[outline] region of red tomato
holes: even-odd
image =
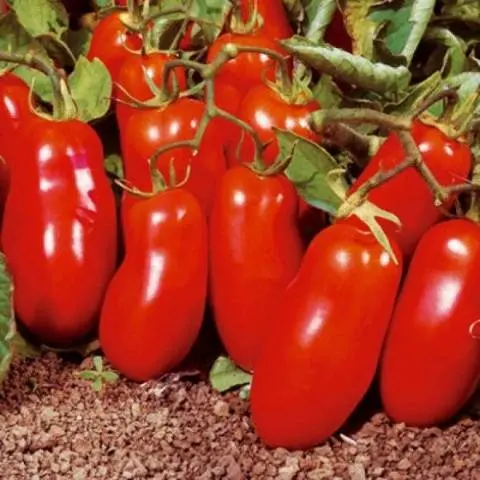
[[[244,52],[225,64],[218,72],[215,78],[215,92],[217,96],[217,105],[233,114],[237,113],[241,102],[251,88],[262,83],[263,77],[273,81],[275,77],[276,60],[264,54]],[[246,47],[259,47],[275,51],[283,55],[288,56],[275,41],[264,36],[226,33],[222,35],[211,45],[207,57],[207,63],[211,63],[228,43]]]
[[[76,120],[64,121],[51,121],[36,117],[28,123],[17,140],[16,151],[21,162],[11,162],[11,186],[6,205],[2,235],[4,249],[15,286],[14,305],[19,319],[40,342],[55,346],[66,346],[80,341],[94,329],[107,285],[114,272],[117,252],[116,214],[114,197],[103,167],[103,149],[100,139],[89,125]]]
[[[384,230],[397,240],[404,254],[405,258],[409,258],[418,242],[427,229],[442,219],[442,211],[434,205],[434,198],[425,181],[413,166],[377,188],[373,189],[369,195],[369,200],[379,207],[396,215],[403,224],[400,228],[385,219],[379,221]],[[468,146],[448,137],[436,127],[427,125],[417,120],[413,124],[412,134],[425,163],[439,182],[446,187],[464,182],[472,168],[472,157]],[[387,170],[401,163],[405,158],[403,148],[397,135],[392,133],[366,167],[349,192],[354,192],[363,184],[381,169]],[[341,221],[357,225],[362,224],[358,217],[353,216]],[[456,198],[452,195],[445,204],[445,208],[450,208]]]
[[[140,50],[142,46],[142,40],[140,35],[129,31],[127,27],[122,23],[122,19],[128,20],[129,12],[115,11],[101,19],[95,28],[92,37],[87,57],[90,60],[97,58],[103,62],[109,71],[113,81],[116,82],[118,77],[118,73],[124,60],[132,54],[131,50]]]
[[[270,311],[298,270],[303,253],[303,247],[296,220],[298,207],[297,196],[294,187],[283,175],[259,176],[247,167],[238,166],[229,170],[223,177],[216,194],[210,220],[210,254],[211,298],[215,321],[221,338],[231,358],[239,365],[246,369],[252,369],[266,333],[276,325],[276,319],[270,315]]]
[[[0,14],[2,14],[7,13],[10,9],[9,5],[7,4],[6,0],[0,0]]]
[[[152,187],[151,175],[148,161],[157,149],[172,142],[188,140],[193,138],[197,130],[199,121],[204,113],[205,106],[203,102],[189,98],[181,98],[160,109],[145,109],[133,114],[126,125],[125,132],[122,136],[123,155],[126,179],[142,190],[150,191]],[[186,176],[188,164],[192,165],[191,173],[185,187],[196,196],[207,214],[210,210],[214,191],[217,182],[226,169],[226,165],[221,143],[218,142],[218,131],[214,120],[209,125],[198,152],[195,154],[190,148],[178,148],[162,154],[157,164],[159,170],[165,177],[169,177],[170,162],[173,158],[178,180],[182,180]],[[124,215],[138,200],[131,195],[124,196],[123,209]]]
[[[236,116],[239,112],[240,104],[250,89],[263,83],[263,78],[274,81],[277,62],[267,55],[262,54],[245,52],[225,64],[218,72],[215,78],[215,102],[218,107]],[[220,36],[212,45],[207,56],[207,63],[211,63],[229,42],[240,46],[266,48],[286,55],[275,41],[264,36],[232,34],[228,33]],[[221,121],[222,129],[224,133],[227,159],[233,162],[236,158],[236,145],[235,140],[238,136],[238,128],[232,122]]]
[[[22,122],[25,124],[32,115],[29,102],[29,88],[23,80],[11,73],[6,73],[0,76],[0,123],[1,127],[0,132],[0,226],[2,221],[4,209],[10,183],[10,173],[8,164],[16,159],[17,155],[14,149],[18,142],[16,134]]]
[[[282,0],[241,0],[240,3],[241,14],[244,22],[248,22],[255,8],[255,2],[257,2],[257,12],[263,21],[262,26],[255,31],[255,33],[277,40],[285,39],[291,37],[294,33],[287,16]]]
[[[174,58],[170,55],[159,52],[155,52],[147,54],[141,54],[141,53],[129,55],[124,61],[119,71],[117,78],[117,83],[131,95],[138,100],[145,101],[155,97],[145,79],[144,68],[148,75],[159,88],[162,86],[163,73],[166,62]],[[121,132],[124,129],[129,117],[139,109],[122,103],[122,100],[127,102],[132,101],[128,97],[122,90],[118,88],[115,94],[116,98],[120,100],[116,105],[116,118]],[[184,68],[177,68],[170,77],[169,87],[173,89],[173,74],[174,74],[177,80],[179,88],[183,90],[187,88],[186,74]]]
[[[239,118],[253,127],[263,144],[269,145],[262,151],[262,158],[266,165],[272,165],[277,158],[279,151],[278,144],[273,127],[289,131],[314,142],[320,142],[320,136],[313,132],[309,126],[309,116],[311,112],[318,110],[320,106],[317,101],[313,100],[303,103],[289,103],[276,91],[263,83],[250,90],[243,100],[239,109]],[[300,198],[299,213],[303,233],[307,244],[325,223],[325,216],[322,211],[311,207]],[[240,129],[236,129],[233,143],[236,155],[237,145],[242,144],[237,158],[228,157],[232,164],[240,162],[251,162],[254,155],[253,141],[250,135],[244,135],[243,142]]]
[[[335,224],[319,233],[308,249],[298,273],[283,295],[278,297],[278,307],[269,314],[275,319],[270,334],[256,362],[251,390],[251,405],[252,419],[259,437],[268,445],[294,449],[309,448],[323,442],[341,427],[367,392],[374,376],[393,307],[402,272],[401,266],[395,265],[391,258],[370,233],[345,224]],[[391,243],[400,262],[401,253],[396,245]]]
[[[259,84],[251,89],[246,95],[240,105],[238,117],[250,125],[254,129],[262,143],[269,145],[262,151],[262,158],[267,166],[272,165],[277,158],[279,151],[278,144],[273,127],[289,131],[314,142],[320,142],[320,137],[309,127],[309,119],[311,112],[319,110],[320,106],[315,99],[304,103],[289,103],[275,90],[264,84]],[[253,141],[250,135],[245,135],[240,149],[239,162],[251,162],[254,154]],[[236,139],[236,143],[240,143],[241,138],[239,134]]]
[[[173,368],[182,361],[189,351],[198,335],[202,322],[206,301],[207,279],[207,232],[205,219],[197,200],[188,192],[180,188],[162,192],[150,199],[139,202],[130,210],[126,238],[126,256],[108,289],[101,315],[99,336],[102,349],[113,366],[126,376],[136,381],[144,381],[155,378]]]
[[[336,47],[344,50],[351,53],[353,47],[351,38],[348,33],[344,23],[343,16],[342,12],[338,8],[335,12],[334,16],[325,33],[325,41],[330,44]]]
[[[459,411],[474,393],[480,379],[480,296],[478,290],[480,266],[480,226],[463,218],[436,224],[422,238],[413,257],[397,304],[384,350],[381,366],[380,384],[383,403],[387,414],[396,421],[418,426],[429,426],[447,421]]]

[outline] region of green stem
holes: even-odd
[[[64,103],[61,85],[61,78],[54,65],[30,53],[22,54],[2,52],[0,50],[0,61],[2,61],[26,66],[39,71],[47,76],[51,81],[53,93],[53,118],[61,118],[64,114]]]

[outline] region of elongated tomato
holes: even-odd
[[[100,319],[100,342],[105,355],[115,368],[131,379],[141,381],[155,378],[175,367],[189,352],[200,330],[206,301],[207,279],[207,233],[204,215],[196,199],[186,190],[176,188],[162,192],[151,198],[135,204],[130,211],[126,231],[126,256],[108,288]]]
[[[210,262],[211,298],[215,321],[222,340],[229,354],[234,361],[246,369],[252,369],[265,336],[277,323],[272,314],[273,307],[298,270],[303,252],[302,242],[297,223],[298,200],[293,186],[283,175],[259,176],[243,165],[229,170],[221,180],[214,200],[210,222]]]
[[[251,390],[251,409],[253,423],[260,438],[268,445],[294,449],[300,449],[312,447],[326,440],[342,426],[366,393],[374,376],[393,307],[402,272],[401,264],[397,266],[369,232],[344,224],[335,224],[320,232],[309,246],[298,274],[278,301],[278,306],[271,314],[273,319],[268,338],[256,362]],[[392,247],[401,262],[401,253],[393,240]]]
[[[381,227],[397,240],[405,256],[409,259],[422,235],[434,224],[443,218],[442,210],[434,205],[434,197],[427,184],[418,172],[413,167],[404,171],[379,187],[372,190],[368,199],[378,206],[396,215],[403,224],[400,228],[388,221],[380,220]],[[468,176],[472,166],[472,158],[469,146],[448,137],[439,129],[416,120],[413,125],[412,134],[424,161],[440,184],[447,186],[463,183]],[[392,133],[369,163],[351,189],[351,194],[381,169],[387,170],[401,163],[405,158],[403,148],[397,135]],[[451,207],[455,199],[454,194],[443,204],[446,209]],[[350,217],[344,221],[357,225],[361,223],[357,217]]]
[[[472,395],[480,379],[480,296],[478,291],[480,279],[480,226],[464,219],[441,222],[431,228],[421,240],[414,255],[395,310],[385,347],[381,364],[380,384],[382,400],[387,414],[396,421],[419,426],[434,425],[448,420],[460,410]]]
[[[6,203],[2,239],[4,249],[15,286],[14,295],[15,310],[22,323],[41,342],[54,346],[67,346],[80,341],[95,329],[106,289],[116,267],[117,251],[117,236],[115,202],[112,190],[103,166],[104,155],[101,142],[92,127],[77,120],[52,121],[36,117],[23,129],[16,146],[20,162],[12,161],[10,191]]]

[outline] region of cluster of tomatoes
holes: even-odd
[[[306,204],[284,173],[272,168],[279,150],[272,127],[287,129],[314,142],[322,141],[307,123],[310,113],[321,108],[312,98],[289,98],[264,79],[274,80],[275,59],[257,52],[245,52],[226,62],[214,79],[216,106],[250,126],[266,146],[262,153],[263,169],[247,167],[255,151],[250,136],[243,140],[240,126],[221,117],[210,121],[197,151],[182,145],[156,156],[159,148],[193,139],[206,109],[204,99],[184,95],[155,107],[145,73],[161,88],[169,53],[141,50],[142,36],[128,30],[121,12],[111,12],[96,25],[87,58],[100,58],[112,76],[125,179],[119,220],[110,182],[104,170],[102,143],[92,127],[75,119],[52,121],[31,112],[28,86],[11,72],[0,76],[0,131],[2,228],[1,241],[15,285],[15,310],[20,321],[38,341],[61,348],[82,341],[98,327],[101,347],[111,364],[129,378],[139,381],[155,378],[182,362],[198,336],[208,298],[220,336],[233,362],[254,373],[251,389],[252,419],[261,438],[268,444],[300,449],[320,443],[338,430],[361,401],[378,370],[382,400],[388,414],[395,420],[423,426],[444,421],[456,413],[472,396],[480,377],[480,297],[476,291],[480,265],[480,227],[468,219],[445,220],[426,182],[413,167],[373,190],[368,200],[399,217],[402,227],[381,220],[398,262],[394,262],[358,217],[351,216],[327,226],[324,214]],[[473,168],[470,148],[434,126],[415,120],[412,135],[435,179],[445,187],[463,182]],[[287,56],[276,41],[294,34],[280,0],[259,1],[259,16],[268,20],[249,33],[223,32],[209,48],[205,63],[212,63],[226,44],[267,49]],[[390,134],[351,188],[352,194],[382,168],[394,167],[404,161],[405,154],[397,134]],[[188,87],[186,68],[180,65],[167,81],[184,93]],[[338,13],[328,36],[345,35]],[[126,254],[119,255],[117,225],[121,226]],[[251,3],[242,1],[242,14],[248,19]],[[189,49],[191,27],[182,40],[182,48]],[[135,107],[130,100],[149,101],[149,106]],[[450,209],[456,198],[452,195],[441,208]]]

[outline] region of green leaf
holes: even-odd
[[[53,92],[51,80],[44,74],[38,71],[22,65],[16,67],[13,73],[24,80],[31,88],[33,84],[33,90],[36,95],[43,101],[48,103],[52,103],[53,99]]]
[[[323,39],[327,28],[331,22],[337,7],[336,0],[305,0],[304,5],[305,13],[306,17],[305,21],[306,25],[305,38],[316,43]]]
[[[0,254],[0,381],[4,379],[9,369],[12,357],[12,340],[15,334],[15,325],[13,307],[13,287],[12,280],[7,268],[5,255]]]
[[[111,174],[120,179],[124,178],[123,166],[123,162],[121,156],[117,154],[113,153],[107,156],[104,161],[104,166],[107,172]]]
[[[98,372],[90,370],[84,370],[80,372],[77,372],[77,376],[84,380],[93,382],[93,381],[97,380],[97,379],[99,376]]]
[[[252,378],[251,374],[246,372],[235,365],[229,358],[220,355],[217,359],[211,369],[209,375],[209,380],[212,388],[220,392],[224,392],[234,387],[241,386],[250,383]]]
[[[103,384],[102,379],[99,375],[92,383],[92,388],[95,392],[99,392],[102,390]]]
[[[337,107],[341,104],[342,100],[342,96],[341,92],[334,82],[330,76],[326,75],[322,75],[320,79],[313,88],[312,91],[314,97],[319,103],[322,108],[332,108]]]
[[[25,54],[27,51],[47,59],[48,55],[42,45],[35,41],[25,28],[19,23],[17,18],[14,13],[10,12],[10,13],[0,18],[0,51],[13,52],[20,54]],[[0,62],[0,68],[4,68],[6,66],[11,66],[12,64]]]
[[[463,72],[468,63],[467,56],[466,58],[467,47],[466,43],[459,37],[455,35],[449,30],[447,28],[439,27],[429,27],[427,30],[423,38],[426,41],[433,42],[444,45],[447,49],[447,53],[446,60],[448,60],[448,69],[446,72],[446,76],[456,75]]]
[[[100,373],[103,372],[103,359],[102,357],[97,355],[93,357],[93,364],[95,368],[96,371]]]
[[[384,113],[392,113],[396,115],[408,115],[422,104],[428,98],[442,88],[442,76],[440,72],[436,72],[427,78],[422,82],[414,85],[407,90],[396,102],[390,102],[385,104],[384,109]]]
[[[20,22],[27,31],[34,37],[49,33],[53,33],[59,36],[68,29],[69,21],[68,13],[60,0],[13,0],[12,6]]]
[[[103,372],[102,375],[103,380],[104,380],[108,383],[114,383],[119,380],[119,375],[115,372],[109,370]]]
[[[106,114],[109,109],[112,90],[112,81],[109,73],[106,67],[100,60],[96,58],[92,61],[87,60],[84,56],[80,56],[77,62],[75,69],[68,79],[68,85],[73,98],[78,109],[79,118],[86,122],[102,117]]]
[[[250,396],[251,384],[247,384],[240,388],[239,394],[240,398],[244,400],[248,400]]]
[[[371,60],[373,59],[373,41],[380,27],[377,23],[368,18],[368,14],[372,6],[379,2],[376,0],[344,0],[340,2],[342,6],[344,20],[346,28],[353,41],[353,53],[364,57]]]
[[[288,51],[313,68],[321,72],[338,78],[347,83],[353,84],[366,89],[381,93],[401,91],[409,85],[411,74],[405,66],[392,67],[381,63],[374,63],[362,57],[351,54],[341,49],[335,48],[325,44],[317,45],[297,35],[289,39],[280,42]]]
[[[285,156],[291,153],[293,145],[297,143],[293,153],[292,158],[285,172],[286,175],[294,184],[298,192],[307,203],[331,214],[335,214],[340,206],[342,201],[332,189],[330,184],[327,179],[328,173],[339,167],[334,158],[324,149],[318,145],[304,138],[287,131],[274,129],[278,142],[281,155]]]
[[[480,24],[480,2],[477,0],[444,0],[443,4],[444,4],[441,11],[442,15],[466,21],[475,23]]]
[[[384,26],[381,37],[385,42],[387,47],[392,54],[406,58],[408,64],[412,59],[417,47],[420,42],[429,22],[432,17],[435,5],[435,0],[397,0],[374,7],[368,18],[378,24]]]

